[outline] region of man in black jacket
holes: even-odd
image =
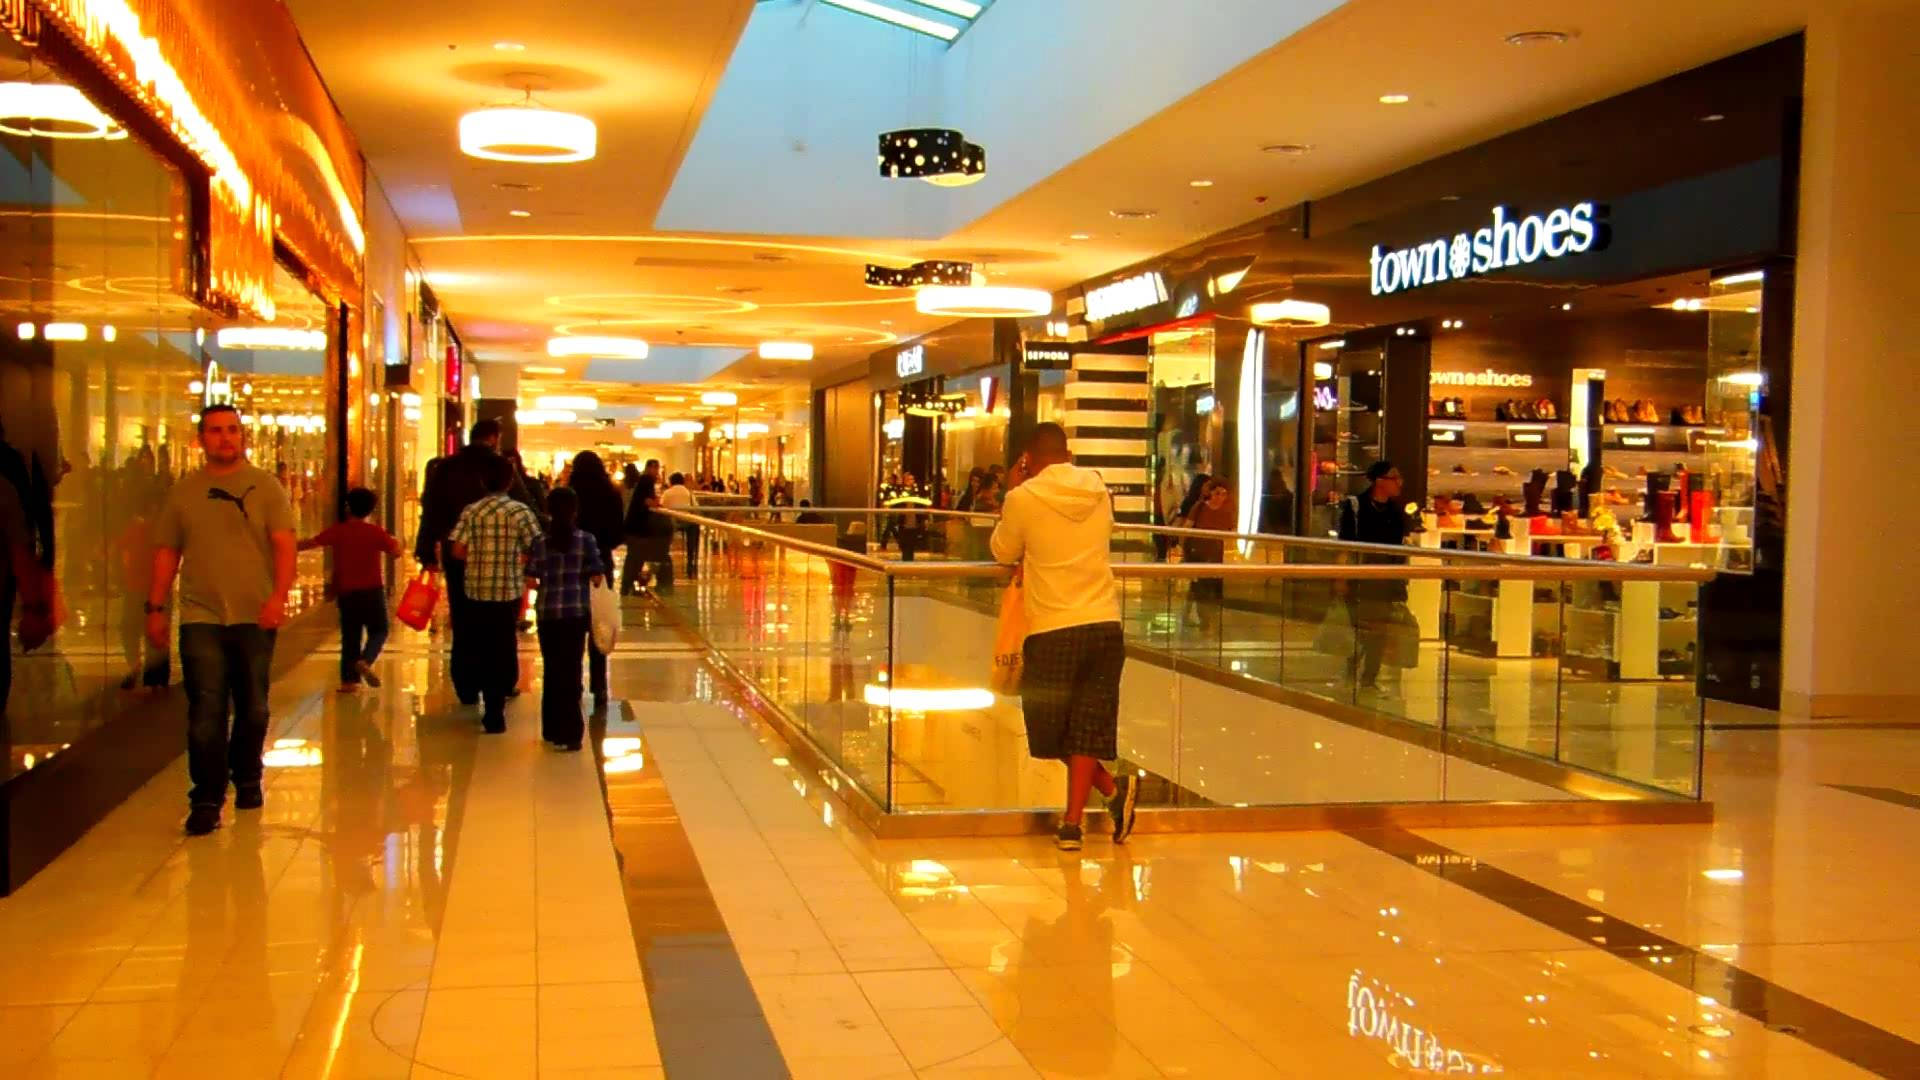
[[[456,695],[463,705],[478,703],[482,677],[473,667],[471,614],[464,590],[465,561],[453,558],[445,540],[466,507],[489,494],[485,477],[487,460],[498,456],[502,429],[495,419],[483,419],[474,424],[467,447],[430,464],[423,494],[420,527],[414,554],[424,568],[444,570],[453,637],[450,667]],[[523,504],[530,501],[516,478],[516,490],[508,493]]]

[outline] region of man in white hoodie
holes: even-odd
[[[1022,567],[1029,634],[1024,644],[1022,697],[1031,756],[1065,761],[1069,774],[1068,800],[1055,844],[1064,851],[1079,851],[1083,840],[1082,817],[1091,788],[1107,797],[1115,842],[1124,842],[1134,828],[1138,793],[1135,778],[1112,775],[1102,762],[1117,758],[1117,730],[1124,643],[1109,555],[1113,521],[1111,498],[1098,472],[1073,466],[1065,430],[1055,423],[1042,423],[1034,430],[1025,453],[1011,469],[1000,521],[990,540],[995,560]]]

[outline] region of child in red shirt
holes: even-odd
[[[374,491],[356,487],[345,496],[349,518],[298,544],[301,550],[330,547],[334,554],[334,590],[341,626],[341,693],[356,693],[362,681],[377,690],[382,684],[372,668],[389,634],[383,566],[384,557],[401,555],[400,542],[381,527],[367,520],[378,502]]]

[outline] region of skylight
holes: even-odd
[[[968,28],[992,0],[820,0],[828,5],[950,43]]]

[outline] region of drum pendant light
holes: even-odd
[[[523,103],[485,108],[464,114],[458,123],[461,152],[484,160],[536,164],[574,163],[592,159],[597,154],[597,126],[585,116],[546,108],[535,103],[528,89]]]
[[[881,177],[922,179],[939,186],[953,187],[971,184],[983,179],[986,169],[986,156],[983,148],[967,141],[962,133],[955,129],[905,129],[882,133],[879,137],[879,168]]]

